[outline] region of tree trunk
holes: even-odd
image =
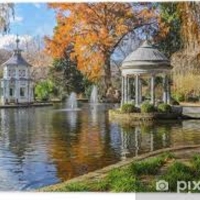
[[[105,62],[104,71],[104,82],[106,89],[105,87],[106,92],[111,85],[112,87],[111,76],[111,68],[110,61],[110,57],[109,55]]]

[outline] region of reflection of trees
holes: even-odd
[[[142,129],[143,130],[142,135],[143,139],[143,143],[141,147],[141,152],[152,151],[159,149],[168,147],[170,144],[170,138],[171,126],[164,124],[158,124],[154,123],[150,125],[146,127],[145,128],[145,124]],[[145,146],[147,146],[149,147],[145,149]]]
[[[103,157],[103,143],[101,138],[101,134],[99,126],[91,127],[90,124],[90,120],[91,120],[89,116],[84,109],[82,111],[78,112],[76,128],[74,126],[73,135],[69,133],[71,133],[69,122],[69,117],[62,112],[58,112],[54,114],[52,123],[53,123],[54,134],[53,137],[54,138],[51,143],[49,152],[54,162],[57,167],[57,171],[58,177],[62,179],[62,180],[66,180],[75,176],[83,174],[87,172],[87,171],[91,171],[101,167],[104,165],[101,158]],[[59,129],[60,125],[62,128]]]
[[[199,120],[184,120],[186,121],[182,121],[179,125],[175,125],[172,127],[171,134],[171,142],[173,146],[177,146],[190,145],[200,144],[200,140],[199,129],[200,128],[199,124]]]
[[[105,116],[104,120],[102,123],[104,124],[102,128],[101,129],[101,137],[104,144],[103,149],[103,154],[102,161],[107,165],[112,164],[119,160],[120,158],[119,152],[120,144],[120,133],[119,129],[121,128],[115,124],[110,124],[108,118],[108,116]]]
[[[67,122],[70,130],[72,131],[76,129],[77,127],[77,118],[78,114],[77,111],[69,111],[71,112],[67,112]]]
[[[59,132],[63,134],[63,137],[67,137],[69,133],[75,136],[76,136],[76,134],[80,132],[81,128],[81,125],[80,120],[81,120],[80,116],[80,112],[78,111],[63,111],[59,112],[54,112],[52,118],[52,123],[54,130],[56,133]]]
[[[92,104],[90,105],[91,119],[92,125],[97,125],[98,123],[98,118],[99,120],[98,116],[98,112],[99,108],[98,110],[98,105]]]
[[[91,127],[92,126],[100,126],[104,125],[106,117],[106,113],[105,115],[106,110],[106,106],[103,104],[90,104],[86,112],[88,113],[88,115]]]

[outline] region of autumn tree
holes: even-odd
[[[174,66],[174,72],[177,74],[186,74],[191,73],[196,74],[200,74],[200,42],[200,24],[199,26],[200,18],[200,3],[198,2],[178,2],[177,5],[177,10],[178,10],[181,22],[180,27],[180,31],[179,33],[183,44],[181,49],[172,55],[172,60],[171,58],[172,63]]]
[[[46,44],[46,51],[55,58],[61,58],[66,56],[66,50],[68,46],[72,46],[73,50],[70,55],[71,59],[76,61],[79,70],[91,80],[96,81],[103,76],[106,88],[108,88],[111,83],[111,65],[110,60],[111,56],[115,50],[121,43],[128,33],[133,32],[137,29],[145,26],[157,28],[157,16],[154,7],[149,3],[138,4],[124,3],[111,3],[105,2],[103,3],[64,3],[56,4],[58,3],[49,4],[49,7],[55,10],[57,15],[57,25],[54,30],[54,34],[52,38],[47,37],[45,38]]]

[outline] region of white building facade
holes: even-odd
[[[23,50],[19,49],[19,41],[18,37],[16,41],[17,45],[17,48],[15,49],[13,54],[9,60],[2,64],[3,70],[3,77],[1,80],[1,104],[6,105],[4,104],[17,103],[15,104],[22,103],[31,103],[34,101],[33,92],[33,82],[31,78],[30,69],[31,65],[23,58],[21,54],[22,51]]]

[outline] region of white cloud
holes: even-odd
[[[11,18],[11,23],[21,23],[23,21],[23,17],[21,16],[16,16],[13,18]]]
[[[0,36],[0,49],[4,48],[5,49],[10,49],[10,50],[16,47],[16,35],[12,34],[10,34],[6,35]],[[25,49],[25,48],[28,42],[29,44],[33,39],[33,37],[29,35],[21,35],[23,36],[19,36],[20,41],[19,46],[20,48]]]
[[[39,9],[41,8],[41,4],[39,3],[33,3],[34,6]]]
[[[37,35],[41,36],[42,38],[44,35],[51,36],[53,33],[53,29],[51,25],[49,24],[45,24],[43,25],[42,25],[36,28],[34,34]]]

